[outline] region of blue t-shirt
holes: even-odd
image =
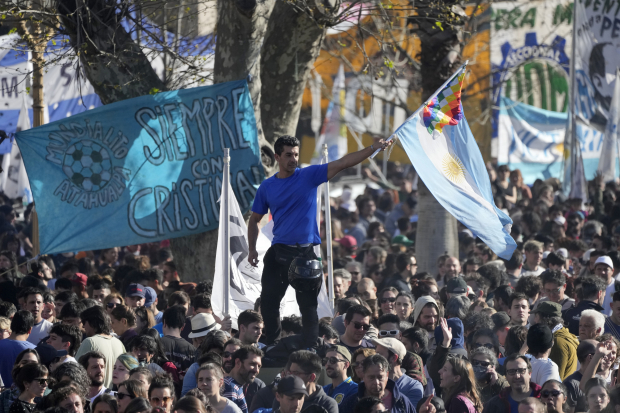
[[[27,341],[19,341],[8,339],[4,339],[0,341],[0,354],[3,354],[0,358],[0,375],[4,383],[5,387],[10,387],[13,383],[11,372],[17,357],[24,349],[33,349],[37,346]]]
[[[343,400],[348,396],[354,394],[358,393],[358,384],[353,381],[350,376],[339,385],[335,388],[332,388],[332,384],[327,385],[323,387],[324,392],[330,397],[331,397],[340,405]]]
[[[320,244],[321,241],[316,220],[317,212],[317,187],[327,181],[327,164],[309,166],[303,169],[297,168],[292,176],[284,179],[277,178],[277,174],[262,182],[257,191],[252,208],[253,213],[264,215],[270,210],[274,221],[272,244],[294,245],[299,244]]]
[[[417,406],[418,401],[424,396],[424,389],[423,385],[419,381],[412,378],[404,374],[396,381],[396,385],[401,394],[409,399],[413,406]]]

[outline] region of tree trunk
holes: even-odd
[[[274,164],[273,150],[270,144],[265,140],[261,124],[260,104],[261,100],[260,53],[262,41],[275,0],[218,0],[217,42],[215,50],[214,77],[215,83],[219,83],[246,78],[250,74],[252,79],[248,84],[254,107],[263,163],[268,171]],[[183,280],[194,281],[202,281],[213,278],[218,236],[218,229],[200,234],[171,239],[171,247],[175,261]],[[230,162],[235,162],[234,157]]]
[[[273,144],[277,138],[283,135],[295,135],[300,113],[305,85],[320,51],[322,41],[326,32],[326,26],[338,10],[339,1],[330,1],[316,0],[322,7],[317,7],[311,17],[309,12],[301,11],[286,1],[277,1],[270,19],[261,56],[261,65],[262,97],[260,108],[263,116],[263,126],[266,139]]]
[[[458,4],[454,1],[449,1],[442,4],[434,3],[429,0],[417,0],[416,7],[421,20],[411,19],[418,24],[417,32],[421,41],[421,50],[420,57],[423,92],[422,96],[425,101],[451,76],[461,63],[461,55],[462,29],[459,13],[451,14],[454,9],[450,6]],[[438,273],[437,258],[446,253],[454,257],[459,257],[457,223],[455,218],[441,206],[420,179],[418,194],[418,224],[416,238],[416,256],[418,260],[418,271],[425,271],[434,275]],[[443,23],[443,27],[439,27],[433,23],[433,18]],[[451,21],[455,24],[447,25],[445,21]]]

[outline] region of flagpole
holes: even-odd
[[[415,117],[423,108],[427,106],[429,102],[433,99],[467,66],[468,62],[467,60],[453,75],[426,100],[411,116],[409,116],[403,124],[407,123],[411,119]],[[391,141],[395,136],[400,126],[395,131],[386,141],[387,142]],[[379,153],[381,149],[377,149],[370,157],[370,159],[374,159],[375,156]]]
[[[230,185],[229,181],[230,171],[230,159],[229,148],[224,148],[224,163],[222,187],[222,199],[221,208],[224,208],[224,212],[223,216],[225,221],[223,226],[224,230],[223,238],[224,242],[223,263],[224,280],[223,297],[223,308],[224,316],[229,316],[230,284],[230,202],[229,204],[230,196],[229,191]]]
[[[324,201],[325,211],[324,215],[326,232],[326,244],[327,242],[326,254],[328,273],[328,297],[333,311],[334,307],[334,293],[333,276],[332,253],[332,239],[331,216],[329,189],[329,181],[326,181],[324,185]],[[323,154],[326,164],[328,161],[328,148],[327,144],[323,144]]]

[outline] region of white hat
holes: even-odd
[[[558,248],[560,249],[556,250],[556,254],[562,256],[566,259],[569,257],[568,250],[565,248]]]
[[[596,259],[594,266],[595,267],[599,264],[604,264],[608,266],[613,270],[614,268],[613,263],[610,257],[608,256],[601,256]]]
[[[407,351],[403,343],[397,339],[389,337],[390,338],[378,338],[369,340],[376,346],[380,345],[386,348],[394,353],[398,355],[398,360],[401,361],[403,360],[407,353]]]
[[[584,261],[589,261],[590,259],[590,254],[596,249],[592,248],[584,252],[583,257],[582,257]]]
[[[564,226],[566,222],[566,219],[562,216],[558,216],[552,221],[556,224],[562,226]]]
[[[201,337],[207,335],[211,331],[215,330],[219,330],[222,326],[217,323],[212,315],[208,313],[200,313],[191,318],[191,322],[192,330],[188,337],[191,338]]]

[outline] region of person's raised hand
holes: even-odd
[[[430,395],[424,403],[422,404],[418,413],[436,413],[436,409],[434,405],[431,402],[433,395]]]
[[[388,140],[381,139],[376,142],[377,143],[372,145],[375,147],[381,151],[383,151],[385,150],[394,144],[394,139]],[[380,148],[378,146],[380,145]]]
[[[221,327],[221,330],[231,332],[232,328],[232,321],[230,315],[226,315],[221,321],[220,323]]]
[[[443,335],[443,344],[442,342],[443,347],[449,347],[453,336],[452,337],[451,327],[449,327],[446,319],[445,318],[441,318],[440,324]]]
[[[597,347],[596,345],[595,355],[599,355],[602,357],[604,357],[611,353],[612,349],[612,344],[613,344],[611,340],[606,341],[598,343]]]
[[[492,366],[489,366],[487,370],[487,371],[490,375],[490,384],[493,385],[497,382],[498,378],[498,374]]]

